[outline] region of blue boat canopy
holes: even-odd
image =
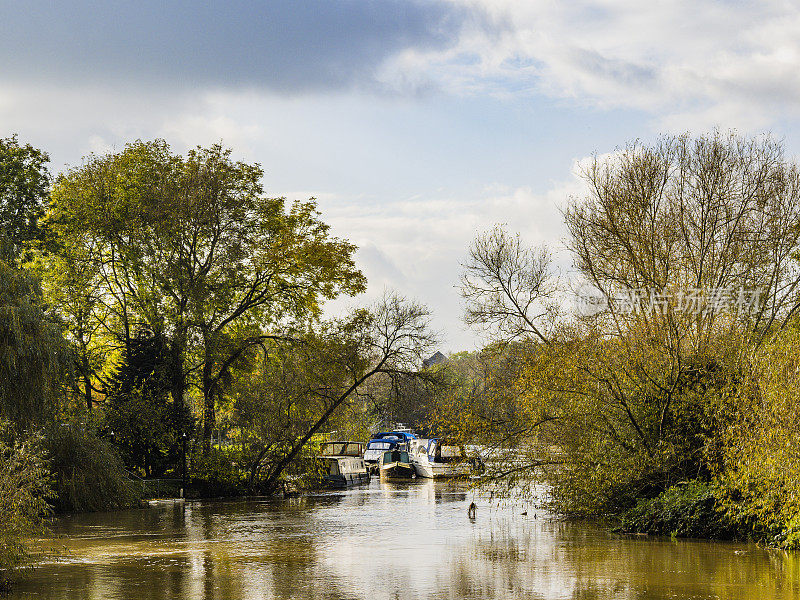
[[[413,439],[417,439],[416,435],[412,433],[406,432],[391,431],[389,432],[381,432],[376,434],[371,437],[371,440],[380,439],[384,439],[393,437],[405,442],[407,442]]]
[[[417,438],[416,434],[405,432],[392,431],[388,432],[381,432],[373,435],[370,439],[367,445],[367,450],[392,450],[397,446],[403,444],[407,444],[412,440]]]

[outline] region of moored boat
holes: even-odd
[[[412,463],[418,477],[433,478],[447,478],[468,477],[473,471],[475,462],[468,458],[463,446],[451,443],[444,439],[434,438],[427,440],[419,440],[414,444],[411,455]]]
[[[373,435],[369,441],[366,449],[363,454],[364,462],[373,470],[378,470],[380,461],[383,455],[386,451],[401,450],[408,451],[412,442],[417,439],[416,435],[408,431],[397,431],[383,432]]]
[[[398,478],[411,478],[415,476],[415,470],[410,458],[408,451],[396,449],[384,452],[380,459],[379,464],[380,475],[382,479],[385,478],[393,479]]]
[[[322,463],[322,475],[323,483],[330,487],[341,488],[364,483],[369,483],[370,479],[369,469],[362,457],[364,449],[364,444],[360,442],[346,441],[332,441],[321,444],[319,458]]]

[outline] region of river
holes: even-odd
[[[427,480],[396,483],[374,481],[367,487],[280,501],[211,501],[159,504],[143,509],[61,517],[55,525],[61,557],[45,561],[22,575],[8,598],[47,600],[306,599],[583,599],[800,599],[800,561],[798,557],[743,544],[618,536],[588,525],[562,522],[531,506],[490,503],[459,484]],[[466,510],[473,499],[478,507],[475,520],[469,520]]]

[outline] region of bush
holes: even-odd
[[[98,437],[91,426],[73,422],[69,423],[53,424],[47,436],[47,448],[51,457],[51,468],[55,484],[56,498],[54,504],[57,511],[95,511],[129,507],[135,505],[139,496],[139,489],[126,470],[119,456],[111,444]]]
[[[25,436],[13,441],[5,438],[9,437],[8,425],[1,424],[0,432],[0,586],[6,587],[11,573],[31,558],[30,550],[26,542],[30,536],[43,533],[51,512],[47,500],[52,497],[52,493],[45,455],[42,445],[42,437],[38,434]]]
[[[712,484],[698,480],[693,480],[681,485],[672,486],[653,499],[642,499],[631,509],[622,515],[622,520],[618,530],[625,532],[645,533],[681,537],[734,538],[735,529],[718,502],[716,490]]]
[[[190,485],[194,494],[204,497],[240,496],[247,494],[247,479],[246,474],[240,465],[243,459],[241,450],[234,448],[214,448],[207,452],[199,452],[193,456],[190,474]]]

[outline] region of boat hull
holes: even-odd
[[[463,463],[451,464],[447,463],[415,462],[414,466],[417,476],[420,477],[435,479],[444,478],[453,478],[466,477],[470,475],[472,471],[470,463]]]
[[[327,487],[335,489],[341,489],[358,485],[369,484],[370,480],[370,474],[366,471],[361,473],[351,473],[332,475],[328,474],[323,477],[323,484]]]
[[[414,477],[415,473],[414,467],[409,463],[390,463],[390,464],[380,466],[380,474],[381,478],[392,479],[406,479]]]

